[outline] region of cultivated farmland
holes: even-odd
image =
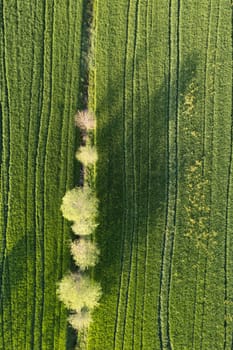
[[[88,11],[91,1],[57,1],[1,0],[1,137],[0,292],[0,349],[9,350],[40,349],[73,350],[72,333],[67,326],[67,313],[56,297],[56,283],[66,274],[70,264],[69,247],[70,225],[62,219],[60,208],[63,195],[79,182],[79,168],[74,156],[80,141],[74,127],[74,113],[85,106],[88,86],[89,109],[95,112],[97,122],[95,143],[98,153],[95,182],[99,206],[98,226],[94,237],[100,249],[99,264],[95,267],[93,278],[101,283],[103,294],[88,332],[87,350],[192,350],[231,350],[233,340],[233,214],[232,153],[233,121],[232,108],[232,3],[228,0],[94,0],[92,17]],[[83,55],[89,45],[88,16],[94,21],[88,76]]]
[[[17,1],[1,1],[1,175],[1,220],[0,281],[1,285],[0,330],[0,348],[5,350],[46,349],[66,349],[67,333],[66,311],[56,297],[56,284],[67,269],[70,263],[67,243],[70,236],[68,225],[63,222],[60,210],[61,200],[66,190],[72,188],[74,183],[74,175],[75,132],[73,116],[78,106],[79,86],[82,1],[38,1],[21,0]]]
[[[95,275],[102,281],[103,293],[102,304],[95,314],[95,320],[89,332],[88,349],[172,349],[177,350],[204,349],[231,349],[232,337],[232,282],[233,274],[232,255],[232,214],[232,10],[230,1],[128,1],[122,0],[112,1],[98,0],[96,12],[96,36],[94,90],[93,102],[97,117],[97,144],[99,155],[97,174],[97,188],[100,201],[100,225],[96,235],[101,249],[101,261]]]

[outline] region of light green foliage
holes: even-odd
[[[87,235],[91,234],[97,225],[96,220],[97,212],[97,208],[98,202],[94,192],[87,186],[82,187],[77,187],[67,192],[63,198],[63,201],[61,207],[62,212],[64,217],[69,220],[74,222],[72,229],[76,235]]]
[[[86,236],[92,234],[97,226],[97,224],[94,218],[89,218],[91,219],[87,220],[80,218],[77,222],[76,220],[72,226],[71,226],[73,233],[79,236]]]
[[[101,296],[101,288],[99,284],[87,276],[75,273],[70,273],[63,277],[59,285],[57,292],[60,300],[65,304],[66,308],[77,312],[81,312],[83,308],[87,308],[87,309],[91,310],[95,307],[98,306],[98,302]]]
[[[68,321],[75,330],[80,331],[80,330],[88,328],[88,327],[92,321],[92,317],[91,316],[90,311],[86,310],[82,310],[82,311],[72,314],[68,317]]]
[[[97,152],[95,147],[93,146],[88,145],[86,146],[81,146],[77,152],[76,153],[76,158],[85,166],[91,165],[95,164],[98,158]]]
[[[98,257],[100,253],[99,249],[97,248],[96,244],[88,240],[81,238],[81,239],[73,241],[71,244],[71,253],[77,266],[79,266],[81,270],[85,270],[89,267],[91,267],[95,266],[98,261]]]
[[[75,122],[76,126],[80,128],[82,130],[88,132],[86,131],[91,131],[95,129],[96,125],[95,118],[93,113],[87,110],[83,110],[85,111],[78,111],[76,115],[75,116]]]

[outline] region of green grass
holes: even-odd
[[[232,180],[232,10],[230,2],[167,1],[162,7],[159,1],[111,1],[98,0],[95,13],[96,32],[95,55],[91,91],[91,104],[97,113],[97,144],[99,155],[97,170],[97,189],[100,200],[100,225],[96,236],[101,249],[101,261],[96,271],[96,277],[102,281],[104,294],[100,308],[95,313],[95,320],[89,332],[88,349],[175,349],[179,350],[202,349],[230,349],[232,340],[232,289],[230,281],[232,277]]]
[[[1,250],[0,255],[1,277],[0,349],[65,349],[67,340],[66,312],[56,297],[56,284],[68,267],[70,259],[66,243],[69,237],[68,224],[64,223],[59,209],[62,197],[67,189],[73,187],[75,174],[74,157],[76,146],[76,139],[73,116],[78,105],[80,67],[79,63],[82,19],[82,1],[58,2],[2,1],[1,6],[1,16],[3,25],[1,29],[1,119],[2,133],[1,156]]]
[[[94,313],[94,321],[88,333],[87,350],[99,349],[114,350],[140,349],[189,350],[231,349],[233,338],[233,254],[232,247],[233,241],[232,124],[232,5],[230,1],[168,0],[162,4],[157,0],[95,0],[94,5],[94,32],[90,64],[89,107],[94,109],[97,117],[96,145],[99,157],[96,170],[96,185],[99,202],[99,226],[96,233],[96,240],[101,250],[100,262],[95,270],[94,278],[102,283],[103,293],[100,306]],[[75,110],[81,107],[85,85],[79,78],[86,76],[85,63],[80,59],[81,39],[85,51],[88,43],[83,14],[83,1],[46,1],[1,0],[1,102],[0,261],[0,348],[8,350],[36,349],[72,349],[72,338],[66,322],[66,312],[56,297],[56,283],[69,267],[70,261],[67,242],[70,234],[69,224],[63,222],[60,207],[62,196],[77,183],[78,170],[75,166],[76,136],[73,119]],[[85,4],[86,11],[92,6]]]

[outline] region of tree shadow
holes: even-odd
[[[142,154],[144,148],[148,148],[146,133],[150,139],[150,145],[152,152],[150,156],[151,165],[150,170],[150,180],[154,199],[150,206],[151,224],[157,221],[157,215],[161,215],[161,211],[165,211],[167,195],[168,167],[167,160],[168,145],[167,135],[170,121],[174,120],[182,102],[182,96],[196,75],[198,60],[198,53],[193,53],[187,57],[180,67],[179,72],[179,83],[177,77],[167,74],[162,85],[157,89],[156,93],[149,101],[152,111],[140,109],[140,96],[137,95],[138,113],[135,117],[134,126],[129,123],[128,134],[124,141],[124,118],[129,119],[131,111],[127,111],[128,115],[124,115],[124,108],[121,104],[118,109],[111,110],[112,100],[119,101],[119,91],[113,88],[117,85],[117,81],[110,86],[106,98],[98,103],[96,112],[97,120],[97,146],[99,158],[97,165],[96,189],[99,202],[99,225],[96,231],[96,240],[101,252],[100,261],[95,270],[95,278],[101,282],[104,294],[111,294],[113,290],[117,288],[121,271],[122,255],[122,242],[126,239],[132,240],[133,231],[125,237],[125,230],[130,231],[129,224],[124,228],[123,217],[127,215],[126,221],[132,224],[134,213],[133,208],[128,208],[125,214],[125,197],[130,196],[139,201],[139,223],[137,229],[139,235],[146,236],[145,224],[139,224],[143,219],[144,207],[147,201],[147,179],[148,175],[147,164],[140,164],[140,156],[142,161],[146,159]],[[141,172],[136,188],[138,194],[133,193],[135,188],[129,181],[134,179],[133,169],[129,169],[126,179],[124,172],[124,152],[128,153],[129,159],[133,157],[128,146],[133,143],[133,136],[139,145],[135,145],[135,150],[136,175]],[[145,121],[150,115],[150,131],[145,130],[148,126]],[[131,193],[124,193],[125,182],[127,182],[128,189]],[[128,203],[133,206],[133,199],[129,197]],[[135,137],[131,133],[130,126],[134,128]],[[170,101],[167,100],[170,93]],[[146,178],[143,178],[143,171]],[[171,106],[175,107],[171,111]],[[182,173],[182,169],[178,170]]]

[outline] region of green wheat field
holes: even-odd
[[[103,294],[88,331],[86,350],[233,350],[233,91],[232,84],[233,42],[233,4],[228,0],[0,0],[1,79],[0,148],[0,350],[69,350],[80,349],[75,343],[75,335],[67,321],[67,311],[56,295],[57,285],[72,264],[68,246],[71,235],[70,224],[62,218],[60,207],[64,193],[79,183],[80,166],[75,159],[75,152],[80,143],[80,133],[74,125],[75,112],[85,107],[85,94],[88,94],[88,108],[94,111],[97,123],[95,139],[99,157],[95,170],[96,192],[99,202],[98,227],[95,233],[95,239],[101,251],[100,260],[93,273],[93,278],[101,283]],[[88,56],[83,58],[87,45],[92,46]],[[87,68],[89,76],[87,89],[84,81]],[[87,16],[91,17],[91,29],[87,30]],[[86,13],[91,6],[92,14]]]

